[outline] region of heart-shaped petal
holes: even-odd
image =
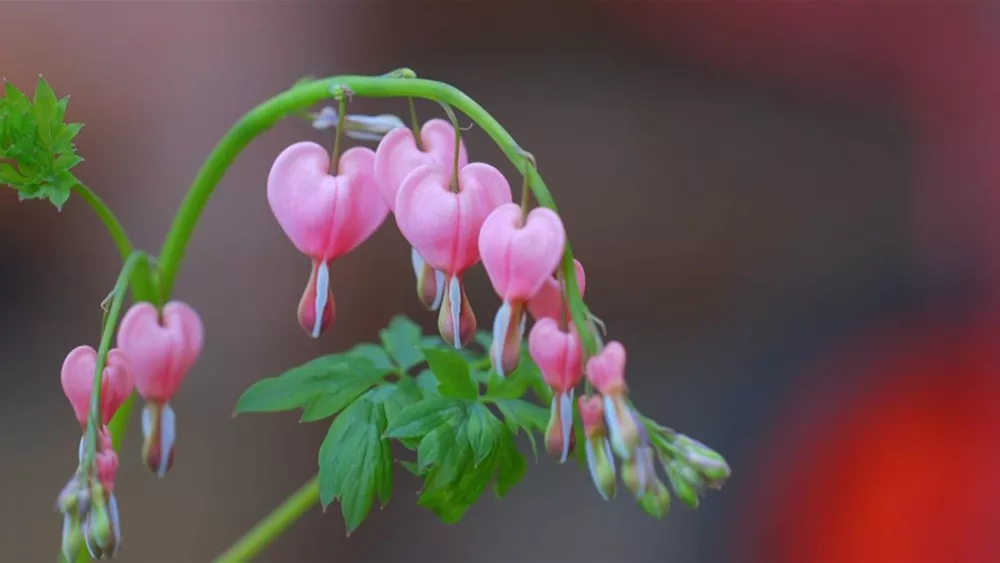
[[[452,192],[450,188],[450,174],[436,167],[424,165],[417,168],[406,177],[397,195],[395,209],[396,221],[403,235],[431,267],[455,277],[479,261],[478,235],[484,221],[493,210],[512,199],[509,183],[498,169],[484,163],[471,163],[459,171],[459,192]]]
[[[586,365],[587,380],[601,393],[605,395],[615,395],[624,393],[625,385],[626,352],[623,345],[615,340],[605,346],[601,353],[590,358]]]
[[[132,376],[139,394],[146,400],[161,403],[167,402],[174,393],[200,354],[203,344],[203,326],[200,318],[194,310],[185,303],[174,301],[167,304],[162,310],[162,326],[156,308],[148,302],[135,303],[122,319],[117,336],[119,348],[123,350],[128,358]]]
[[[574,327],[570,326],[563,331],[555,319],[545,318],[536,322],[529,335],[529,352],[542,373],[544,381],[555,391],[566,391],[576,386],[581,380],[583,375],[582,348],[581,341]]]
[[[67,355],[61,368],[61,380],[63,389],[73,408],[76,416],[82,426],[86,426],[94,380],[96,372],[97,353],[92,347],[84,345],[76,348]],[[101,412],[102,424],[107,424],[121,405],[133,391],[133,383],[126,356],[120,349],[110,349],[102,375],[101,396]]]
[[[562,308],[563,292],[563,284],[553,275],[546,280],[536,293],[527,303],[527,307],[533,318],[537,320],[544,318],[558,319]],[[585,273],[581,263],[574,259],[575,272],[577,283],[581,296],[584,294],[586,285]],[[564,318],[569,319],[568,314]]]
[[[325,148],[313,142],[300,142],[287,147],[276,159],[269,173],[267,189],[271,209],[283,230],[299,251],[312,258],[326,261],[335,259],[353,250],[373,234],[387,217],[389,210],[381,197],[374,179],[374,152],[364,147],[351,148],[340,156],[337,176],[330,175],[330,158]]]
[[[454,162],[456,132],[451,124],[441,119],[431,119],[422,126],[420,133],[423,150],[417,147],[413,133],[409,128],[401,127],[390,131],[377,146],[374,167],[374,175],[383,199],[390,209],[394,210],[397,193],[407,175],[421,165],[435,166],[449,172],[449,181]],[[459,170],[467,165],[468,159],[464,143],[460,141],[458,162]]]
[[[511,203],[497,207],[484,222],[479,235],[479,249],[483,264],[495,290],[502,299],[510,302],[525,301],[534,296],[549,278],[561,259],[565,246],[565,230],[561,220],[555,212],[546,208],[537,208],[531,211],[522,225],[521,209],[517,204]]]

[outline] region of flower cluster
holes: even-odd
[[[108,423],[135,388],[146,403],[142,414],[143,444],[142,453],[145,463],[159,477],[164,477],[172,465],[176,431],[175,416],[169,402],[200,353],[203,340],[201,319],[187,304],[172,301],[161,309],[148,302],[138,302],[124,316],[118,332],[118,347],[108,351],[100,382],[98,427],[94,428],[90,413],[99,353],[89,346],[80,346],[67,355],[61,370],[62,387],[84,432],[79,448],[79,468],[59,496],[57,504],[64,517],[62,548],[66,558],[71,561],[83,543],[93,558],[113,557],[117,553],[121,540],[120,519],[114,489],[118,460]],[[96,443],[91,447],[87,436],[96,436]]]

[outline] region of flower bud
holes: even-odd
[[[655,479],[644,496],[639,501],[640,506],[649,514],[658,519],[664,518],[668,512],[671,504],[671,496],[665,484],[658,479]]]
[[[559,459],[560,463],[564,463],[575,447],[575,434],[573,430],[573,389],[564,392],[560,392],[553,395],[551,406],[550,418],[545,435],[545,443],[546,451],[555,458]]]
[[[682,453],[687,464],[696,469],[704,479],[705,485],[713,489],[720,489],[731,473],[730,467],[722,456],[707,446],[685,435],[676,435],[675,444]]]
[[[704,490],[705,484],[702,478],[696,470],[684,463],[677,460],[673,460],[666,464],[665,468],[672,487],[679,498],[692,508],[697,509],[700,502],[700,497]]]
[[[74,561],[82,546],[84,541],[81,527],[77,514],[68,513],[64,513],[63,518],[64,519],[61,542],[61,550],[64,557],[67,561]]]
[[[91,494],[94,500],[88,513],[84,518],[82,526],[82,534],[89,553],[95,559],[111,558],[117,554],[121,537],[117,502],[114,495],[104,489],[98,484],[93,484]]]
[[[622,464],[622,471],[623,481],[636,499],[641,499],[647,492],[656,477],[656,473],[653,452],[647,444],[636,448],[633,456]]]
[[[451,276],[447,281],[447,286],[439,312],[438,326],[440,334],[445,341],[459,350],[471,342],[475,335],[477,324],[476,318],[467,297],[459,276]]]
[[[415,248],[411,248],[411,261],[417,281],[417,291],[418,297],[423,305],[430,311],[436,311],[440,308],[444,293],[445,287],[445,275],[441,272],[428,265],[419,254]]]

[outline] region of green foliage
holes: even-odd
[[[57,99],[55,93],[45,79],[40,76],[36,88],[34,97],[32,101],[11,83],[5,81],[5,96],[0,99],[0,184],[9,186],[18,191],[19,199],[49,199],[59,210],[69,197],[71,189],[81,182],[69,171],[83,160],[76,152],[73,140],[84,125],[76,123],[64,123],[65,113],[70,98]]]
[[[349,533],[360,526],[377,498],[386,505],[392,493],[395,461],[390,444],[395,441],[415,453],[416,460],[399,459],[399,464],[424,482],[417,502],[450,524],[458,521],[492,484],[495,495],[501,499],[524,477],[528,464],[515,442],[515,435],[524,429],[536,450],[534,432],[544,431],[549,411],[521,398],[541,380],[537,368],[525,354],[527,362],[506,380],[501,379],[489,368],[489,336],[483,332],[477,339],[481,349],[455,350],[438,337],[423,334],[418,325],[398,315],[379,334],[381,345],[363,342],[346,352],[319,357],[274,377],[260,380],[247,389],[237,403],[235,413],[292,411],[301,409],[303,423],[334,417],[318,454],[320,499],[324,507],[338,500]]]

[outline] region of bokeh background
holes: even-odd
[[[630,351],[629,376],[636,402],[644,412],[725,452],[735,474],[694,513],[677,504],[663,523],[648,519],[626,495],[602,503],[585,473],[541,458],[507,500],[485,499],[455,528],[414,505],[416,482],[400,475],[394,500],[347,539],[338,512],[313,510],[260,557],[268,562],[734,562],[927,563],[999,561],[1000,382],[1000,66],[1000,9],[988,2],[859,3],[709,2],[355,2],[5,2],[0,5],[0,74],[29,91],[42,72],[60,95],[72,94],[69,118],[88,124],[78,139],[81,178],[108,200],[140,247],[156,250],[185,191],[208,151],[242,113],[305,75],[380,73],[403,65],[458,86],[484,104],[539,161],[588,276],[588,302]],[[266,205],[265,177],[280,148],[300,139],[328,140],[302,122],[288,119],[250,145],[223,180],[191,242],[174,294],[199,309],[207,325],[207,349],[175,399],[180,424],[177,463],[169,479],[158,483],[140,464],[137,422],[128,435],[118,485],[125,534],[122,562],[208,562],[313,473],[324,424],[298,424],[295,414],[230,418],[235,399],[252,381],[369,338],[398,311],[434,326],[414,298],[407,246],[390,221],[363,249],[338,262],[332,277],[339,307],[336,327],[317,342],[303,336],[294,312],[310,267],[284,237]],[[60,522],[52,502],[75,465],[78,431],[57,379],[64,354],[81,343],[97,345],[101,303],[118,273],[117,255],[89,208],[72,199],[62,212],[0,193],[0,449],[0,560],[14,562],[51,561],[58,546]],[[490,319],[496,300],[481,269],[469,275],[469,289],[480,319]],[[517,175],[475,128],[465,138],[472,154]],[[404,103],[358,101],[352,111],[404,113]]]

